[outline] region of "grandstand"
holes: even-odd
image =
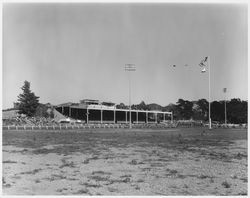
[[[85,100],[81,100],[79,104],[67,103],[62,104],[55,107],[55,109],[65,116],[75,119],[80,120],[88,124],[91,123],[128,123],[130,119],[130,109],[122,109],[116,108],[116,104],[111,102],[101,102],[98,100],[83,99]],[[144,123],[159,123],[171,120],[172,123],[173,119],[173,112],[153,111],[145,110],[131,109],[131,122],[135,124]]]

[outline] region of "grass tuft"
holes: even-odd
[[[42,170],[43,169],[35,169],[32,171],[22,172],[19,174],[35,174]]]
[[[201,175],[198,176],[199,179],[203,179],[210,178],[209,176],[201,174]]]
[[[123,182],[126,183],[130,182],[132,180],[128,177],[124,179]]]
[[[80,184],[82,185],[86,185],[84,186],[89,187],[98,188],[102,186],[99,184],[92,184],[85,182],[85,183]]]
[[[128,177],[132,177],[132,175],[130,174],[126,175],[119,176],[122,178]]]
[[[73,194],[89,194],[89,190],[87,189],[82,189],[80,190],[79,190],[75,193]]]
[[[222,181],[222,186],[224,186],[226,188],[230,188],[231,186],[231,184],[226,181],[224,181],[223,183]]]
[[[74,162],[70,161],[72,162],[68,162],[64,159],[62,159],[63,164],[58,168],[62,168],[66,167],[75,168],[75,166]]]
[[[137,182],[140,183],[144,182],[144,180],[142,179],[138,179]]]
[[[16,161],[6,160],[8,161],[3,161],[3,163],[18,163]]]
[[[85,161],[82,163],[87,164],[89,163],[89,159],[85,159],[87,160],[83,160]]]
[[[137,162],[134,158],[130,163],[130,164],[135,165],[137,165]]]

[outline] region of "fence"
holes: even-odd
[[[70,130],[91,129],[125,129],[129,128],[129,124],[77,124],[73,125],[69,124],[58,124],[56,125],[41,125],[37,126],[37,125],[32,126],[28,125],[8,125],[2,126],[3,131],[4,130]],[[185,123],[175,122],[173,123],[152,123],[136,124],[132,124],[132,128],[137,129],[156,129],[175,128],[184,128],[203,127],[207,127],[207,125],[202,125],[190,123]],[[226,126],[214,125],[211,127],[216,128],[247,128],[247,125],[232,126]]]
[[[129,124],[128,123],[126,124],[122,123],[112,124],[113,123],[107,124],[108,123],[103,124],[97,123],[99,124],[73,124],[75,125],[70,124],[66,124],[46,125],[38,125],[40,126],[34,125],[33,126],[27,125],[6,125],[1,128],[4,130],[69,130],[88,129],[114,129],[119,129],[117,128],[124,129],[129,128]],[[141,129],[145,128],[154,129],[175,128],[176,126],[177,125],[166,123],[134,123],[136,124],[132,124],[132,128],[137,129]]]
[[[85,125],[81,124],[83,125],[62,125],[44,126],[24,126],[26,125],[20,126],[3,126],[2,129],[5,130],[71,130],[86,129],[90,129],[107,128],[105,129],[112,128],[129,128],[129,126],[128,125],[110,124],[99,124],[91,125],[93,124]]]

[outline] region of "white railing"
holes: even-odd
[[[69,124],[63,125],[54,125],[46,126],[47,125],[34,126],[36,125],[32,126],[25,125],[19,126],[12,126],[14,125],[2,126],[3,131],[4,130],[8,130],[29,131],[44,130],[57,131],[70,130],[89,129],[95,129],[102,128],[106,129],[115,128],[129,128],[129,123],[92,123],[88,124],[84,124],[74,125]],[[140,122],[138,123],[134,123],[132,124],[133,128],[141,127],[144,128],[148,128],[148,126],[163,126],[162,124],[152,123],[144,123]],[[173,127],[169,125],[168,127],[166,124],[165,128],[171,128]]]
[[[105,110],[114,110],[117,108],[115,106],[111,106],[99,105],[88,105],[88,109],[95,109],[102,110],[100,109]]]

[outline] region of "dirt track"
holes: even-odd
[[[247,130],[215,130],[203,133],[203,129],[181,129],[179,130],[153,131],[142,132],[137,130],[132,132],[124,131],[112,131],[66,132],[62,133],[48,132],[25,132],[3,131],[3,194],[8,195],[247,195]]]

